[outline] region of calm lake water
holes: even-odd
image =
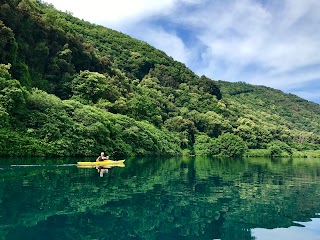
[[[0,239],[115,239],[151,239],[176,240],[182,239],[261,240],[295,239],[320,240],[320,159],[219,159],[203,157],[177,158],[137,158],[127,159],[124,167],[113,167],[101,177],[96,168],[77,168],[76,161],[85,161],[89,159],[0,159]]]

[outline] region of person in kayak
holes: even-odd
[[[95,160],[98,161],[102,161],[110,159],[109,158],[109,156],[104,156],[104,152],[101,152],[100,156]]]

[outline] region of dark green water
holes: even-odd
[[[202,157],[192,158],[139,158],[127,159],[125,168],[113,167],[101,178],[96,169],[79,169],[74,163],[78,160],[88,159],[0,159],[0,239],[161,239],[168,240],[189,239],[258,240],[297,239],[320,240],[320,234],[320,188],[320,159],[271,160],[267,159],[249,159],[245,160],[217,159]]]

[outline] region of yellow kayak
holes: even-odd
[[[77,165],[77,168],[97,168],[95,169],[102,167],[100,168],[107,169],[114,167],[125,167],[125,164],[123,163],[116,163],[118,164],[113,164],[97,165]]]
[[[102,161],[88,162],[77,162],[78,166],[98,166],[111,165],[113,166],[124,165],[124,161],[126,160],[106,160]]]

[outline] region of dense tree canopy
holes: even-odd
[[[319,150],[320,136],[320,109],[319,105],[273,89],[240,83],[230,83],[212,80],[204,76],[199,77],[183,64],[174,60],[146,43],[115,31],[80,20],[67,13],[57,11],[52,6],[37,0],[2,0],[0,6],[0,126],[0,155],[91,155],[103,149],[111,153],[127,155],[137,154],[144,155],[179,154],[186,152],[193,154],[214,154],[236,156],[243,154],[247,149],[266,149],[270,156],[293,154],[299,150]],[[223,144],[230,141],[235,150]]]

